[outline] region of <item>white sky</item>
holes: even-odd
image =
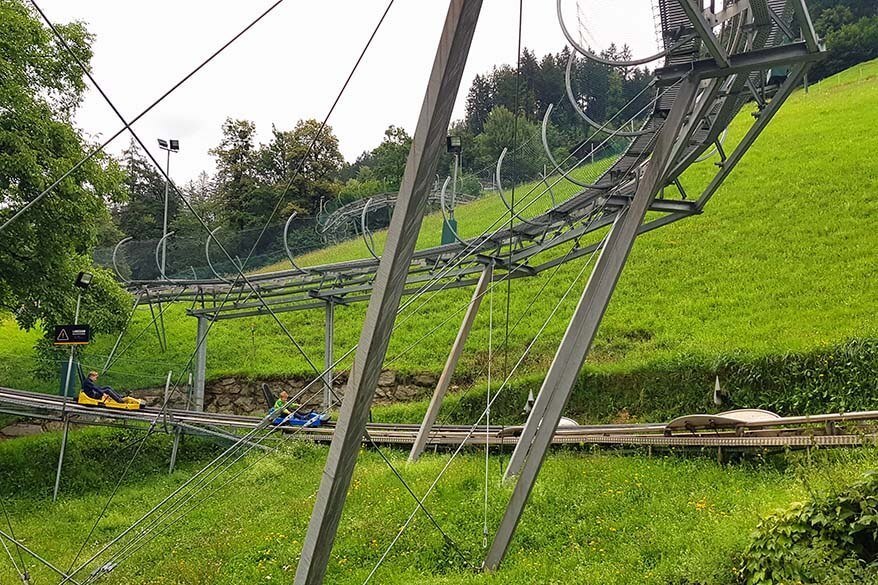
[[[135,125],[135,129],[158,158],[155,138],[179,138],[182,151],[171,160],[171,176],[179,182],[194,178],[202,169],[214,172],[213,160],[206,152],[220,141],[220,125],[227,116],[255,121],[260,141],[268,141],[272,122],[287,130],[300,118],[323,118],[386,5],[386,0],[288,0]],[[111,0],[42,0],[39,4],[54,22],[84,21],[95,36],[93,74],[123,114],[133,117],[271,4],[273,0],[153,0],[146,2]],[[448,5],[447,0],[397,0],[330,121],[344,156],[351,161],[361,152],[378,145],[388,124],[400,125],[413,132]],[[518,2],[511,0],[485,0],[453,118],[463,117],[465,94],[475,74],[489,71],[494,64],[515,63]],[[650,0],[582,0],[583,9],[592,9],[591,34],[620,31],[614,38],[619,44],[627,42],[642,56],[655,44]],[[538,55],[561,50],[565,42],[556,19],[554,0],[524,0],[523,44]],[[121,125],[97,93],[92,90],[77,117],[78,124],[92,136],[108,137]],[[576,31],[576,1],[566,0],[565,11],[571,14],[568,26]],[[117,154],[129,141],[124,134],[108,149]]]

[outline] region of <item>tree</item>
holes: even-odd
[[[374,163],[373,171],[378,179],[384,181],[388,190],[398,190],[405,168],[406,161],[411,147],[412,139],[403,128],[391,125],[385,130],[383,142],[371,152]]]
[[[91,253],[108,219],[107,202],[121,202],[125,195],[123,171],[109,156],[94,156],[4,230],[0,239],[0,307],[12,313],[21,328],[42,327],[47,335],[57,323],[72,320],[76,295],[73,284],[78,271],[87,270],[97,275],[83,302],[82,316],[96,334],[121,330],[128,313],[127,296],[106,271],[92,266]],[[36,197],[60,175],[75,165],[91,147],[70,122],[86,90],[81,71],[29,8],[18,0],[0,0],[0,149],[0,224]],[[80,22],[57,27],[77,56],[85,64],[90,63],[92,37]]]
[[[208,152],[217,158],[217,190],[225,220],[239,230],[245,229],[252,219],[249,207],[249,194],[256,185],[256,156],[254,148],[255,124],[250,121],[227,118],[222,127],[222,140],[217,147]]]
[[[164,177],[144,155],[133,138],[128,148],[123,152],[123,163],[126,174],[125,183],[127,191],[127,201],[119,207],[117,214],[120,227],[124,233],[138,240],[155,239],[162,237],[165,193],[166,186]],[[171,190],[168,197],[168,222],[172,223],[180,208],[179,197]]]
[[[465,121],[467,127],[472,134],[478,134],[483,130],[484,124],[494,105],[493,86],[487,77],[477,74],[474,79],[467,96]]]
[[[534,123],[520,117],[516,121],[516,116],[504,106],[494,107],[484,126],[484,132],[475,137],[475,143],[479,167],[490,167],[496,164],[504,148],[508,149],[503,166],[503,182],[518,181],[535,177],[542,169],[542,158],[524,155],[516,149],[527,143],[538,145],[539,129]]]

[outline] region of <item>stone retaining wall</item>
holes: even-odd
[[[205,387],[205,411],[246,415],[263,415],[268,409],[261,387],[263,383],[267,384],[275,396],[285,389],[291,397],[298,395],[310,380],[300,377],[265,379],[247,379],[231,377],[208,381]],[[375,399],[376,403],[387,403],[413,401],[429,398],[432,394],[439,377],[428,373],[413,375],[405,375],[389,370],[383,370],[379,377]],[[149,406],[160,406],[164,398],[164,388],[132,391],[132,395],[144,399]],[[314,384],[297,401],[316,408],[321,404],[323,392],[322,385]],[[347,371],[338,374],[334,383],[334,393],[340,399],[343,395],[347,380]],[[171,408],[185,408],[186,397],[177,395],[170,400]]]

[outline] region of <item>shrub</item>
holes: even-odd
[[[814,584],[849,584],[873,582],[878,578],[878,473],[870,472],[865,478],[839,493],[814,499],[804,504],[797,504],[787,511],[771,516],[759,523],[743,556],[740,575],[741,582],[747,585]]]

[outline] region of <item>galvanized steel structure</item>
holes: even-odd
[[[296,576],[296,584],[317,584],[323,580],[391,332],[403,295],[470,286],[477,287],[409,457],[414,461],[430,441],[432,427],[488,281],[529,277],[599,250],[600,255],[550,367],[505,474],[518,482],[483,566],[488,571],[498,568],[507,550],[575,382],[637,235],[700,213],[822,52],[803,0],[726,0],[722,3],[685,0],[657,0],[663,48],[657,55],[625,62],[611,62],[579,46],[563,22],[561,0],[556,1],[563,32],[581,57],[620,67],[661,61],[653,73],[656,96],[640,129],[629,131],[605,129],[586,117],[584,121],[609,136],[630,138],[627,148],[595,182],[579,183],[581,191],[545,212],[481,236],[423,250],[414,249],[481,6],[481,0],[451,0],[382,256],[319,266],[294,266],[288,270],[247,276],[244,282],[225,278],[128,282],[142,303],[193,302],[189,314],[198,319],[198,349],[195,362],[196,400],[203,400],[207,322],[326,307],[326,387],[331,383],[333,307],[338,303],[370,302]],[[679,179],[689,166],[715,151],[719,156],[716,172],[704,190],[689,199]],[[758,105],[752,125],[733,147],[723,140],[730,122],[748,101]],[[771,86],[770,69],[787,69],[783,82]],[[601,243],[587,234],[606,228],[610,231]],[[565,244],[573,249],[564,255],[545,253]],[[556,166],[554,170],[566,180],[570,172]],[[679,198],[663,197],[665,187]],[[366,203],[349,212],[368,210]],[[512,216],[522,213],[508,205]],[[327,388],[324,404],[332,402]]]

